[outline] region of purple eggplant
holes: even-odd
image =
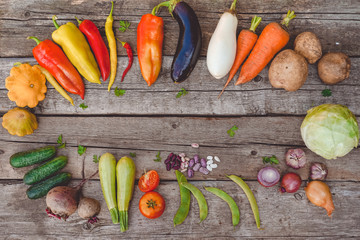
[[[182,82],[188,78],[195,66],[200,55],[202,39],[202,35],[200,25],[197,17],[193,9],[186,3],[179,0],[170,0],[160,4],[156,7],[156,11],[161,7],[168,7],[172,16],[176,19],[179,25],[180,30],[178,42],[171,69],[171,76],[172,80],[176,83]]]

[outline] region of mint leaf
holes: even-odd
[[[230,137],[234,137],[236,129],[237,131],[238,129],[238,128],[235,124],[234,126],[227,131],[227,132]]]
[[[156,159],[153,160],[156,162],[161,162],[160,152],[159,150],[156,156]]]
[[[117,87],[116,87],[114,91],[114,92],[117,97],[122,96],[125,94],[126,90],[121,89]]]
[[[82,103],[78,106],[81,108],[84,110],[85,109],[89,107],[83,103]]]
[[[264,164],[268,163],[273,164],[279,164],[279,161],[275,155],[270,156],[272,157],[262,157],[263,161]]]
[[[83,146],[79,145],[78,148],[78,153],[80,156],[84,154],[85,153],[87,148]]]
[[[179,97],[184,96],[189,93],[183,88],[182,87],[178,93],[177,92],[176,98],[181,98]]]

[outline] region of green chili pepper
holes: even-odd
[[[208,206],[205,198],[201,191],[193,185],[189,183],[183,182],[182,181],[181,186],[184,187],[189,190],[193,194],[197,201],[199,206],[200,218],[200,223],[204,220],[205,220],[208,214]]]
[[[232,220],[233,226],[237,226],[239,224],[240,218],[240,212],[238,207],[236,203],[233,198],[224,191],[220,189],[213,187],[205,187],[205,190],[209,191],[223,200],[228,204],[231,211],[232,216]]]
[[[181,185],[181,183],[187,183],[186,177],[179,171],[177,170],[175,171],[180,190],[180,192],[181,202],[177,212],[175,215],[173,220],[174,226],[181,224],[186,218],[188,214],[190,207],[190,191]]]
[[[234,175],[226,176],[229,178],[233,181],[240,186],[245,193],[250,203],[254,216],[256,223],[258,229],[262,229],[260,227],[260,219],[258,207],[256,200],[251,190],[247,184],[239,177]]]

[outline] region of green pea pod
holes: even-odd
[[[240,186],[245,193],[250,203],[254,216],[256,223],[258,229],[262,229],[260,227],[260,219],[258,207],[255,197],[252,192],[248,185],[239,177],[234,175],[229,175],[231,176],[226,176]]]
[[[223,200],[228,204],[231,211],[232,216],[232,220],[233,226],[237,226],[239,224],[240,218],[240,212],[238,207],[236,203],[233,198],[224,191],[220,189],[212,187],[205,187],[205,190],[209,191]]]
[[[197,201],[199,206],[200,218],[200,223],[204,220],[205,220],[208,214],[208,206],[205,198],[201,191],[193,185],[189,183],[184,182],[180,184],[187,189],[193,194]]]
[[[184,187],[181,186],[181,183],[187,183],[186,177],[179,171],[177,170],[175,171],[180,191],[181,202],[176,214],[175,215],[173,220],[174,226],[179,225],[185,220],[188,214],[190,207],[190,191]]]

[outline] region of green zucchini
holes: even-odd
[[[120,228],[121,232],[125,232],[128,228],[128,213],[129,203],[132,197],[134,188],[135,177],[136,169],[134,161],[128,157],[122,157],[118,162],[116,166],[117,190],[117,198],[119,214],[119,218]]]
[[[60,173],[52,177],[34,185],[29,188],[26,193],[29,199],[35,199],[43,197],[53,188],[57,186],[64,185],[65,185],[69,182],[71,178],[71,174],[69,173]]]
[[[66,156],[59,156],[31,170],[25,174],[24,179],[23,179],[25,184],[30,185],[37,183],[50,176],[66,166],[66,165],[68,161]]]
[[[53,146],[46,146],[41,148],[40,148],[22,152],[17,153],[13,154],[10,158],[10,163],[12,167],[19,168],[28,166],[48,160],[54,156],[56,152],[56,148]]]

